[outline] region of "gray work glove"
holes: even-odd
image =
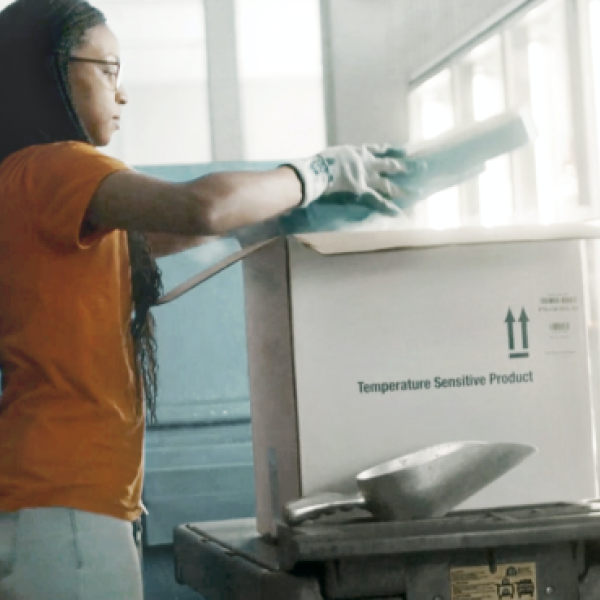
[[[329,148],[310,158],[295,160],[286,164],[295,170],[303,185],[303,198],[301,206],[306,207],[322,196],[344,193],[343,197],[368,206],[381,213],[393,215],[399,213],[399,208],[392,200],[404,197],[405,191],[388,177],[407,173],[407,165],[401,152],[396,153],[390,152],[390,146],[366,145],[359,147],[345,145]]]

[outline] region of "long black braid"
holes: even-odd
[[[128,242],[131,266],[132,293],[135,307],[135,313],[131,324],[131,328],[137,360],[142,377],[146,401],[148,419],[149,423],[157,423],[156,408],[156,401],[158,393],[158,376],[157,345],[155,335],[155,319],[150,309],[154,306],[162,294],[162,282],[161,273],[150,251],[147,239],[141,232],[128,232]]]
[[[70,89],[68,75],[69,56],[74,48],[82,43],[86,30],[106,22],[104,15],[84,0],[17,0],[0,13],[0,130],[0,162],[12,153],[32,145],[64,141],[92,142],[76,112]],[[146,237],[140,232],[128,232],[128,246],[130,258],[133,308],[131,331],[138,368],[139,385],[145,395],[148,422],[156,422],[157,377],[158,373],[155,321],[150,310],[162,293],[161,274],[151,254]]]

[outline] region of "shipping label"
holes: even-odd
[[[498,565],[492,574],[489,566],[465,567],[450,569],[451,600],[497,600],[516,599],[537,600],[536,563],[519,563]]]

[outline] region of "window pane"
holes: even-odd
[[[570,107],[567,46],[565,36],[564,2],[557,0],[549,0],[538,8],[532,10],[522,22],[509,32],[511,64],[515,104],[527,104],[531,106],[532,114],[539,135],[534,144],[534,164],[521,168],[524,172],[533,166],[536,183],[527,182],[525,177],[517,181],[522,195],[533,193],[537,200],[538,220],[542,223],[549,223],[577,218],[578,188]]]
[[[433,195],[427,199],[425,204],[427,213],[428,226],[434,229],[442,229],[460,227],[460,200],[458,187],[454,187],[443,191]]]
[[[411,129],[410,134],[412,142],[416,142],[431,139],[451,129],[455,124],[452,98],[451,77],[450,71],[446,69],[433,77],[412,92],[410,100],[411,108]]]
[[[130,102],[123,110],[122,128],[106,151],[130,164],[141,165],[198,163],[209,161],[211,157],[207,86],[205,29],[203,4],[201,0],[95,0],[94,4],[106,14],[109,25],[120,39],[124,86]]]
[[[475,121],[481,121],[502,113],[506,108],[501,36],[498,35],[478,46],[466,57],[465,62],[469,66],[472,116]],[[486,227],[509,224],[512,218],[513,208],[510,162],[508,156],[502,156],[486,164],[486,171],[478,179],[477,186],[480,223]]]
[[[455,127],[454,109],[452,98],[452,78],[449,70],[444,70],[423,84],[411,93],[410,100],[410,134],[411,142],[416,142],[433,139],[443,133]],[[433,195],[415,207],[415,220],[417,225],[441,229],[449,227],[457,227],[460,223],[460,200],[457,188],[452,188]]]
[[[245,151],[245,160],[265,160],[309,156],[325,147],[325,128],[319,0],[236,0],[236,10],[240,88]]]
[[[505,90],[503,74],[502,49],[500,36],[495,36],[473,50],[466,58],[466,62],[471,65],[472,75],[471,83],[473,104],[473,116],[476,121],[481,121],[503,112],[505,108]]]
[[[511,175],[510,163],[508,157],[502,156],[486,163],[486,172],[479,177],[480,220],[483,226],[490,227],[511,224],[513,213]]]

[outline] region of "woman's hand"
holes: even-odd
[[[391,153],[389,146],[366,145],[361,147],[347,145],[329,148],[310,158],[298,160],[288,163],[297,173],[303,185],[303,198],[301,206],[306,207],[320,197],[345,192],[352,195],[345,198],[353,198],[357,201],[385,214],[396,214],[400,211],[392,199],[401,198],[405,195],[404,190],[387,176],[406,174],[408,169],[401,153]]]

